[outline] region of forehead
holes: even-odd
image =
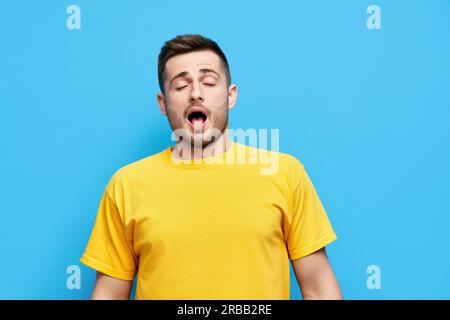
[[[168,79],[180,72],[184,71],[188,71],[201,69],[207,67],[212,69],[219,73],[221,72],[221,61],[218,55],[211,51],[198,51],[196,52],[192,52],[181,54],[171,58],[166,62],[166,66],[165,68]]]

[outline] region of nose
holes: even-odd
[[[190,102],[202,101],[204,100],[200,85],[197,83],[193,83],[192,90],[190,96]]]

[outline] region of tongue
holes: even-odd
[[[203,122],[203,118],[199,117],[201,118],[193,118],[191,122],[192,122],[194,126],[200,126],[202,125],[204,121]]]

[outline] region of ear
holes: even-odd
[[[160,91],[157,95],[157,102],[159,106],[160,111],[166,116],[167,116],[166,111],[166,100],[164,94],[161,92]]]
[[[229,109],[233,108],[236,102],[238,93],[237,88],[237,87],[235,84],[231,84],[228,89],[228,107]]]

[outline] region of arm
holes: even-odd
[[[94,300],[127,300],[129,299],[133,281],[119,279],[112,277],[100,272],[97,272],[95,285],[91,299]]]
[[[299,259],[292,260],[293,267],[302,295],[304,300],[317,300],[321,299],[326,300],[343,300],[342,294],[328,259],[324,248],[323,248],[311,254]]]

